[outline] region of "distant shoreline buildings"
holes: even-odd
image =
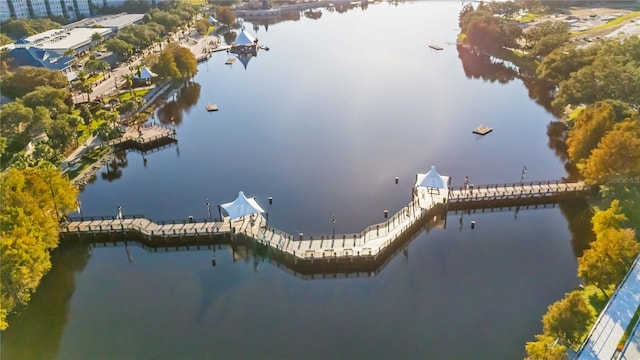
[[[91,16],[97,15],[96,9],[106,7],[119,7],[123,5],[126,0],[0,0],[0,23],[12,19],[60,16],[72,21]],[[157,0],[139,0],[155,6]]]

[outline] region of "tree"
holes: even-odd
[[[58,89],[48,86],[39,86],[33,91],[23,96],[22,100],[25,105],[29,107],[34,108],[41,106],[45,107],[51,110],[54,115],[68,113],[73,105],[73,99],[71,93],[66,89]]]
[[[42,277],[51,267],[49,252],[58,245],[58,221],[61,215],[72,210],[76,204],[77,189],[54,166],[19,170],[13,168],[0,175],[0,250],[0,271],[2,279],[2,286],[0,290],[0,329],[7,329],[6,317],[18,305],[27,303]]]
[[[568,357],[565,346],[558,344],[555,338],[545,335],[536,335],[536,342],[527,342],[525,347],[528,355],[527,359],[534,360],[568,360]]]
[[[93,116],[87,104],[83,104],[79,106],[80,113],[80,117],[82,117],[84,125],[89,125],[93,119]]]
[[[82,71],[77,74],[76,78],[72,84],[72,89],[79,92],[87,95],[87,102],[90,101],[90,96],[93,91],[93,84],[89,80],[85,72]]]
[[[133,47],[129,44],[121,39],[116,38],[112,38],[104,42],[104,45],[107,50],[113,52],[121,60],[126,60],[131,56]]]
[[[2,132],[2,136],[11,136],[18,133],[21,124],[30,123],[34,114],[32,109],[24,106],[20,101],[6,103],[0,108],[2,116],[2,120],[0,123],[0,128]]]
[[[199,35],[206,35],[208,31],[210,25],[208,20],[204,19],[199,19],[201,20],[197,20],[194,26]]]
[[[623,213],[618,199],[614,199],[611,203],[609,208],[605,210],[600,210],[596,212],[593,216],[591,221],[593,226],[593,231],[596,235],[604,232],[610,229],[620,229],[628,219]]]
[[[554,50],[546,56],[538,66],[536,72],[538,77],[544,80],[552,82],[557,86],[561,82],[568,79],[571,74],[586,66],[590,65],[594,61],[596,52],[594,51],[594,47],[589,47],[585,49],[579,49],[572,43]]]
[[[635,231],[628,229],[620,229],[610,228],[597,234],[596,239],[590,244],[590,248],[584,251],[583,255],[578,260],[578,275],[583,278],[586,283],[594,285],[600,289],[604,295],[608,297],[605,290],[611,286],[619,283],[624,277],[637,256],[640,252],[640,245],[635,237]]]
[[[604,135],[585,163],[584,168],[582,172],[586,182],[592,184],[599,184],[614,183],[620,179],[637,179],[640,175],[640,117],[633,120],[629,119],[615,125],[613,130]]]
[[[173,56],[172,52],[165,48],[160,55],[157,63],[152,66],[152,71],[157,74],[159,78],[164,80],[169,79],[176,78],[180,77],[180,72],[177,67],[176,62]]]
[[[91,41],[95,43],[99,43],[100,42],[104,39],[102,35],[98,32],[96,32],[91,35]]]
[[[235,16],[230,8],[226,6],[217,6],[215,9],[216,18],[224,24],[228,26],[231,26],[235,24],[236,20]]]
[[[6,35],[1,33],[0,34],[0,46],[6,45],[9,44],[13,42],[13,40]]]
[[[197,61],[193,53],[189,49],[179,46],[172,49],[175,62],[181,78],[190,78],[194,76],[197,72]]]
[[[27,66],[23,66],[18,68],[15,72],[8,75],[2,80],[2,93],[7,96],[13,98],[19,98],[30,92],[35,90],[39,86],[48,86],[59,89],[67,87],[68,82],[67,77],[58,71],[49,70],[44,68],[39,68]]]
[[[132,95],[133,95],[132,90],[133,86],[134,76],[133,74],[123,74],[121,78],[127,86],[129,90],[129,94]]]
[[[578,345],[595,319],[595,315],[593,309],[588,305],[583,296],[581,291],[572,291],[562,299],[549,306],[547,312],[543,317],[542,321],[544,334],[552,337],[561,339],[572,345]]]
[[[64,152],[76,137],[76,130],[77,124],[83,120],[77,116],[66,114],[62,114],[45,125],[45,130],[51,142],[51,146],[57,151]]]
[[[611,104],[604,102],[587,106],[576,118],[574,128],[570,132],[567,139],[568,154],[571,160],[575,163],[581,162],[588,158],[592,150],[596,148],[601,138],[609,131],[613,128],[616,120],[616,115]]]

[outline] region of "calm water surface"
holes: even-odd
[[[177,125],[179,144],[148,154],[128,153],[117,170],[101,171],[96,182],[87,186],[81,197],[84,215],[113,215],[120,204],[125,213],[143,214],[154,219],[207,218],[206,198],[214,205],[232,200],[241,189],[268,208],[271,225],[293,233],[330,234],[332,214],[336,216],[336,232],[358,232],[369,224],[381,221],[386,208],[393,213],[408,202],[415,174],[435,165],[459,187],[465,175],[475,184],[519,181],[523,164],[531,180],[561,179],[567,175],[561,160],[549,149],[545,126],[555,118],[528,97],[528,89],[518,80],[501,82],[466,76],[479,67],[463,61],[454,45],[460,1],[370,5],[341,13],[324,11],[320,20],[302,19],[259,27],[257,36],[271,51],[261,51],[245,68],[241,62],[226,67],[227,53],[220,53],[201,65],[193,83],[157,113],[157,120],[168,124],[172,115]],[[465,215],[462,228],[457,227],[460,215],[449,213],[447,226],[416,234],[405,253],[395,257],[374,277],[304,280],[263,259],[249,255],[233,263],[230,251],[219,250],[217,267],[210,267],[211,251],[152,253],[135,246],[98,248],[85,244],[67,244],[56,255],[53,266],[27,310],[11,318],[11,328],[2,335],[3,358],[118,359],[235,358],[366,358],[501,359],[522,358],[524,343],[541,331],[541,316],[549,305],[578,283],[569,222],[559,207],[544,209]],[[491,125],[495,131],[481,140],[470,133],[479,123]],[[222,110],[208,114],[203,107],[212,101]],[[432,43],[445,47],[440,53],[427,47]],[[468,229],[470,219],[478,222],[475,230]],[[274,204],[267,207],[267,196],[273,196]]]

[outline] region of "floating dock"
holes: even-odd
[[[482,125],[476,128],[472,131],[474,134],[481,135],[483,136],[493,131],[494,130],[490,127]]]
[[[443,48],[439,46],[432,44],[430,44],[429,47],[435,50],[441,51],[442,49],[443,51]]]
[[[219,110],[217,105],[215,104],[207,104],[206,107],[205,107],[208,112],[218,111]]]
[[[233,65],[231,64],[235,63],[236,59],[234,58],[228,58],[225,63],[225,65]]]

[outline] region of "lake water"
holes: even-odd
[[[370,224],[382,221],[385,208],[394,213],[409,201],[416,172],[426,172],[433,164],[458,187],[467,175],[474,184],[520,182],[522,167],[527,166],[526,180],[556,180],[567,176],[562,160],[548,146],[547,125],[555,118],[529,97],[529,91],[518,78],[510,82],[509,70],[500,82],[471,76],[492,68],[493,64],[475,64],[455,48],[459,2],[376,3],[342,12],[322,10],[321,19],[304,18],[258,27],[257,36],[271,51],[261,51],[247,64],[223,65],[229,54],[218,53],[201,65],[193,83],[157,113],[157,121],[177,123],[178,144],[149,154],[128,153],[116,171],[101,171],[96,182],[88,185],[80,197],[84,215],[114,215],[119,204],[125,214],[142,214],[153,219],[207,218],[206,200],[215,205],[233,200],[241,189],[268,209],[270,225],[291,233],[330,234],[334,215],[337,233],[358,232]],[[26,310],[10,319],[11,327],[2,334],[2,353],[8,359],[41,358],[79,359],[282,358],[375,358],[494,359],[523,358],[525,342],[541,331],[540,318],[549,305],[577,285],[575,253],[581,248],[579,233],[584,209],[578,205],[540,209],[466,214],[459,228],[459,214],[449,213],[447,227],[418,233],[376,276],[344,279],[300,279],[274,263],[250,254],[235,263],[229,250],[218,250],[216,267],[211,267],[211,250],[151,253],[136,246],[106,248],[74,243],[65,244],[54,256],[54,265]],[[481,139],[470,133],[479,123],[494,127],[494,132]],[[204,107],[209,101],[219,104],[220,112],[207,113]],[[428,48],[429,43],[444,47],[443,52]],[[471,219],[478,224],[473,231],[467,226]],[[246,29],[256,35],[251,23]]]

